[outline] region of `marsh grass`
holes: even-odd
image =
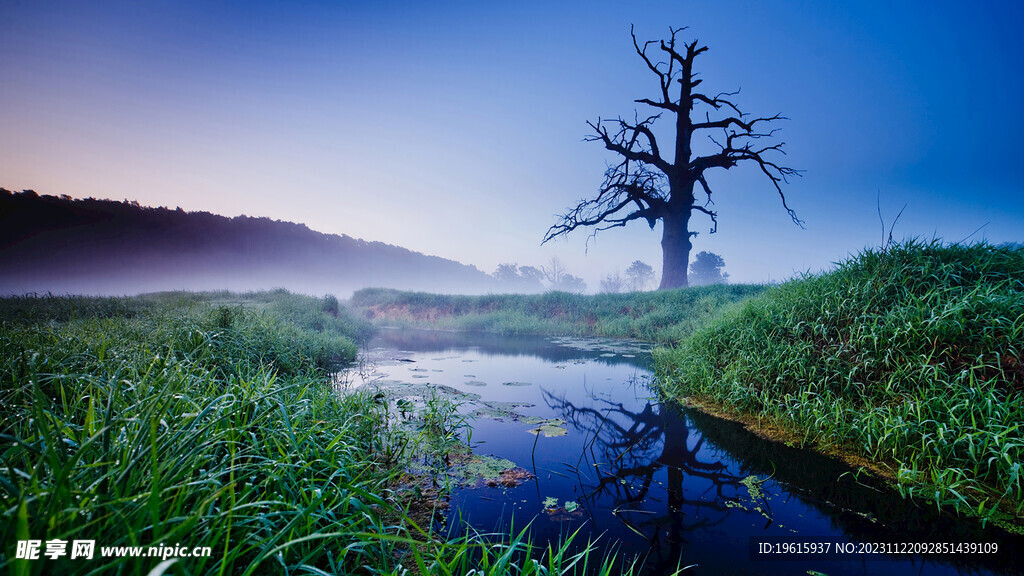
[[[681,339],[712,318],[725,306],[763,292],[766,287],[758,285],[716,285],[669,291],[587,295],[553,292],[536,295],[511,294],[476,296],[457,296],[379,289],[364,289],[355,293],[351,301],[355,314],[379,324],[494,332],[513,335],[538,334],[565,336],[600,336],[671,342]]]
[[[310,566],[344,573],[364,564],[387,566],[390,548],[383,543],[360,540],[357,535],[371,529],[384,530],[385,485],[393,473],[375,460],[386,424],[386,412],[366,396],[335,394],[324,382],[325,368],[354,358],[355,346],[343,335],[304,331],[264,311],[222,307],[181,306],[164,297],[157,304],[141,299],[22,299],[4,304],[28,313],[9,315],[0,334],[3,466],[0,470],[0,505],[6,518],[1,532],[5,547],[22,535],[43,540],[95,539],[98,546],[172,545],[211,546],[215,556],[188,560],[187,573],[253,574]],[[92,572],[146,573],[157,563],[151,558],[24,562],[5,557],[2,564],[15,564],[15,573]],[[53,307],[65,321],[44,321],[46,309]]]
[[[388,399],[372,392],[334,390],[327,373],[356,357],[354,342],[370,332],[334,301],[274,291],[240,295],[228,293],[171,293],[129,298],[35,297],[0,299],[0,539],[0,571],[16,575],[69,573],[145,575],[162,568],[166,574],[404,574],[403,559],[410,559],[420,573],[553,574],[599,557],[589,548],[582,553],[546,552],[514,532],[492,541],[470,536],[448,541],[412,522],[398,482],[411,439],[389,414]],[[18,540],[96,540],[95,559],[15,560],[13,547]],[[101,558],[100,547],[161,545],[210,546],[210,558],[186,558],[168,566],[156,558]],[[463,426],[453,407],[436,402],[421,416],[428,434],[458,435]],[[546,570],[533,557],[547,558]]]
[[[1019,523],[1024,515],[1024,371],[1021,354],[1024,343],[1024,250],[983,244],[950,246],[935,242],[910,241],[881,250],[869,250],[838,265],[835,271],[790,281],[731,309],[673,349],[656,352],[656,364],[662,388],[672,397],[694,396],[729,405],[741,412],[768,416],[800,432],[807,443],[853,451],[890,466],[901,492],[964,512],[996,519],[1007,513]]]
[[[530,537],[530,526],[520,530],[511,525],[508,534],[484,534],[473,532],[465,536],[431,546],[425,546],[419,541],[402,537],[384,537],[404,545],[409,552],[406,559],[409,565],[399,565],[391,574],[402,576],[414,569],[420,573],[453,576],[471,575],[478,576],[557,576],[564,575],[613,576],[630,576],[643,573],[643,561],[625,562],[613,550],[598,554],[598,543],[595,539],[582,543],[579,529],[546,546],[535,544]],[[680,566],[666,576],[675,576],[694,566]]]

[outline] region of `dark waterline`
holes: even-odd
[[[670,572],[678,566],[698,565],[686,574],[805,574],[812,570],[832,576],[847,574],[1024,574],[1023,539],[991,527],[985,531],[922,503],[905,502],[897,493],[827,457],[757,438],[738,425],[695,410],[661,405],[650,385],[650,356],[646,349],[609,340],[526,337],[406,330],[384,330],[368,348],[382,358],[403,358],[402,362],[383,362],[379,368],[381,378],[450,387],[488,401],[517,402],[516,416],[564,419],[566,435],[550,437],[527,432],[535,427],[514,416],[476,417],[471,435],[475,452],[509,459],[537,476],[516,488],[455,487],[446,525],[456,533],[466,525],[479,532],[504,532],[531,524],[534,542],[543,544],[580,529],[580,542],[600,536],[603,547],[613,545],[625,562],[640,558],[651,575]],[[999,544],[999,553],[948,556],[835,554],[834,545],[875,542]],[[801,557],[753,554],[763,544],[806,543],[829,542],[833,554],[809,554]],[[462,413],[471,414],[480,404],[468,402]]]

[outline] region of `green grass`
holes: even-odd
[[[902,492],[968,513],[992,518],[1007,514],[1018,524],[1024,516],[1024,373],[1024,250],[980,244],[966,246],[910,241],[884,250],[869,250],[842,263],[832,272],[790,281],[730,309],[672,350],[656,351],[656,366],[664,392],[675,398],[691,396],[731,406],[742,413],[768,416],[804,435],[807,444],[848,450],[889,466]]]
[[[210,546],[213,557],[182,559],[166,568],[166,574],[402,574],[413,565],[423,574],[526,574],[591,573],[610,573],[613,559],[594,554],[593,545],[572,554],[572,536],[550,548],[532,545],[526,531],[486,538],[476,535],[448,541],[414,523],[399,480],[403,467],[402,454],[419,450],[388,411],[388,399],[380,394],[336,391],[328,373],[355,358],[354,340],[365,339],[371,330],[329,298],[319,299],[276,291],[247,294],[215,293],[170,293],[128,298],[30,297],[0,299],[0,571],[14,575],[69,573],[145,575],[158,568],[160,558],[100,558],[100,546]],[[91,560],[15,560],[15,542],[27,540],[95,540],[97,556]],[[437,406],[423,414],[425,434],[455,434],[463,424],[450,407]]]
[[[515,295],[457,296],[378,289],[364,289],[355,293],[351,301],[354,313],[377,324],[494,332],[506,334],[542,334],[566,336],[602,336],[668,342],[679,340],[716,315],[725,306],[763,292],[766,287],[757,285],[718,285],[669,291],[587,295],[553,292],[537,295]]]
[[[389,545],[364,541],[357,534],[384,529],[385,485],[393,472],[372,457],[386,438],[386,412],[369,397],[336,394],[325,383],[326,368],[354,358],[355,346],[342,334],[302,330],[267,311],[223,306],[201,306],[183,294],[156,298],[126,299],[21,298],[3,301],[5,319],[0,337],[0,404],[3,466],[0,470],[0,505],[3,511],[4,564],[25,575],[61,571],[144,574],[154,567],[155,559],[104,559],[25,562],[11,560],[16,533],[40,540],[95,539],[98,546],[166,545],[211,546],[213,558],[187,560],[187,573],[263,573],[309,566],[341,572],[354,571],[363,564],[388,566]],[[58,312],[47,320],[45,310]]]

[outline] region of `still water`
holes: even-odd
[[[864,574],[1024,574],[1024,539],[992,528],[985,530],[934,511],[927,503],[913,504],[860,473],[821,455],[757,438],[738,425],[692,409],[661,404],[651,386],[650,355],[646,345],[619,341],[384,329],[364,352],[373,367],[369,379],[399,398],[437,389],[461,404],[458,412],[472,423],[471,443],[475,453],[507,460],[535,476],[516,487],[489,486],[481,480],[453,484],[445,530],[456,534],[468,526],[481,533],[531,525],[534,542],[541,544],[580,529],[580,542],[600,536],[603,548],[613,547],[626,562],[640,558],[649,574],[669,573],[678,566],[692,566],[686,574]],[[998,552],[948,555],[863,554],[865,543],[894,543],[902,546],[935,543],[970,544]],[[802,556],[767,553],[787,550],[788,544],[816,544]]]

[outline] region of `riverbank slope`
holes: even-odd
[[[806,445],[856,452],[889,469],[902,492],[965,512],[1021,523],[1024,504],[1024,366],[1021,362],[1024,345],[1024,250],[983,244],[967,246],[909,242],[882,250],[870,250],[839,264],[835,271],[787,282],[724,313],[672,348],[656,352],[656,366],[664,392],[672,398],[694,397],[723,405],[741,415],[753,415],[796,431]]]

